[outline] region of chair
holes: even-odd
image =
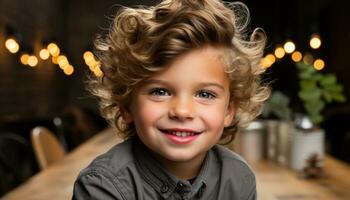
[[[34,150],[36,158],[41,169],[42,170],[48,168],[50,165],[64,157],[66,153],[65,150],[62,145],[58,140],[57,138],[51,131],[44,127],[36,127],[32,129],[31,134],[31,140]]]

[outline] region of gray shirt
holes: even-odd
[[[210,200],[247,200],[256,199],[256,186],[255,177],[249,166],[236,154],[222,146],[216,145],[208,152],[198,175],[192,184],[187,180],[183,180],[179,179],[165,170],[152,156],[148,149],[137,139],[131,139],[115,146],[106,153],[98,157],[85,169],[81,171],[74,185],[74,190],[73,199],[94,199],[109,200],[113,199],[122,200],[159,200],[163,199],[172,200],[193,200],[197,199]]]

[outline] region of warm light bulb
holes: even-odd
[[[64,70],[64,72],[66,75],[70,75],[73,74],[74,70],[73,66],[72,65],[68,65]]]
[[[298,51],[294,51],[296,52],[293,52],[291,56],[293,61],[296,62],[298,62],[302,60],[302,54]]]
[[[314,61],[314,65],[313,63],[315,69],[317,70],[321,70],[325,67],[325,63],[322,59],[318,59]]]
[[[262,60],[262,66],[265,68],[271,67],[272,65],[276,60],[275,56],[273,54],[269,54],[265,56]]]
[[[58,46],[54,43],[50,43],[47,47],[48,50],[52,56],[58,56],[60,54],[60,50]]]
[[[96,62],[95,58],[92,56],[91,58],[90,56],[85,59],[85,64],[89,66],[93,66]]]
[[[33,56],[29,56],[28,60],[28,64],[29,66],[34,67],[38,64],[38,60],[37,57],[32,55]]]
[[[94,57],[93,53],[91,51],[87,51],[85,52],[84,52],[83,56],[84,60],[87,60],[89,58]]]
[[[304,63],[307,64],[312,64],[313,63],[313,59],[314,59],[312,55],[307,53],[304,57],[303,60]]]
[[[284,49],[281,47],[279,47],[275,49],[274,53],[276,57],[280,59],[284,57],[285,53]]]
[[[265,57],[271,66],[276,60],[276,59],[274,55],[272,54],[267,54],[269,55],[265,55],[267,56]]]
[[[95,76],[99,77],[103,75],[103,73],[100,68],[98,68],[92,72],[96,75]]]
[[[68,59],[65,57],[67,56],[61,55],[59,57],[58,55],[57,62],[61,69],[62,67],[62,69],[65,68],[65,66],[69,65]]]
[[[266,58],[262,58],[261,61],[261,65],[263,68],[267,68],[271,66],[269,65],[268,62]]]
[[[6,40],[5,43],[6,48],[10,51],[9,52],[13,53],[17,53],[19,50],[19,45],[15,39],[11,38],[10,38]]]
[[[53,56],[51,60],[53,62],[51,63],[58,64],[57,60],[59,58],[57,57],[59,56]]]
[[[322,42],[321,43],[321,39],[319,35],[318,34],[314,34],[311,36],[310,43],[311,48],[316,49],[318,49],[320,47]]]
[[[50,54],[48,50],[46,49],[41,49],[39,53],[40,58],[43,60],[47,60],[49,58]]]
[[[29,55],[27,54],[22,54],[20,58],[21,63],[24,65],[28,65],[28,61]]]
[[[295,44],[291,41],[287,41],[284,45],[284,49],[286,53],[290,54],[290,53],[294,52],[295,48]]]
[[[91,64],[93,65],[88,65],[90,70],[93,71],[94,71],[97,65],[95,64]]]

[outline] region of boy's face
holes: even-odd
[[[208,150],[220,140],[224,127],[230,125],[234,115],[234,107],[229,98],[229,80],[227,75],[224,71],[224,66],[219,58],[221,48],[207,47],[199,49],[193,50],[175,59],[170,65],[166,66],[165,70],[157,73],[148,79],[135,91],[129,112],[125,120],[134,122],[139,137],[143,143],[162,159],[174,162],[185,162],[197,159],[203,158]]]

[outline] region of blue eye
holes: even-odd
[[[197,95],[199,98],[210,99],[214,99],[216,97],[213,93],[206,91],[201,91],[200,92],[199,91]]]
[[[156,88],[151,90],[150,94],[156,96],[169,96],[170,94],[168,90],[161,88]]]

